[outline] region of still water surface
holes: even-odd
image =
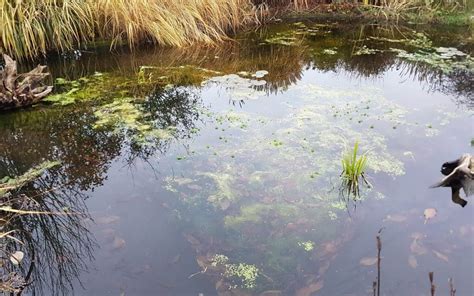
[[[16,176],[46,160],[60,160],[62,166],[40,178],[29,191],[57,188],[43,197],[52,208],[84,212],[86,216],[23,220],[33,234],[23,267],[26,272],[33,252],[37,255],[29,294],[122,295],[250,295],[311,295],[371,295],[372,283],[376,278],[376,234],[382,229],[382,264],[381,285],[382,295],[429,295],[428,271],[434,271],[438,295],[448,294],[448,278],[453,277],[458,295],[474,295],[474,240],[473,201],[463,208],[452,202],[450,188],[429,189],[441,176],[439,170],[442,163],[473,151],[473,60],[463,54],[473,54],[472,35],[465,30],[426,28],[399,28],[379,26],[299,23],[278,25],[237,36],[237,40],[216,48],[150,49],[127,52],[85,51],[79,59],[69,57],[47,60],[56,82],[56,91],[79,93],[71,102],[63,92],[57,102],[15,112],[0,114],[0,175]],[[340,194],[341,156],[357,142],[370,159],[366,175],[373,188],[361,187],[361,195],[356,202]],[[423,214],[426,208],[435,208],[437,215],[427,221]]]

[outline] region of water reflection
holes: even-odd
[[[118,176],[114,161],[124,161],[128,164],[157,159],[170,167],[163,178],[149,180],[145,170],[139,168],[140,185],[125,192],[128,201],[138,196],[145,197],[120,209],[131,217],[123,228],[116,247],[131,256],[119,265],[125,270],[141,261],[147,272],[166,261],[180,261],[153,257],[159,245],[152,237],[144,243],[133,236],[137,227],[147,230],[157,220],[154,206],[158,203],[162,213],[168,209],[179,228],[176,234],[164,235],[165,230],[155,230],[158,241],[165,240],[178,244],[179,240],[168,236],[183,234],[193,250],[185,254],[193,260],[182,273],[190,274],[200,265],[195,277],[203,275],[223,294],[231,287],[240,286],[236,292],[257,286],[255,293],[278,289],[284,294],[321,289],[323,277],[355,236],[355,222],[340,213],[346,209],[331,189],[340,172],[339,154],[345,140],[365,139],[366,150],[374,149],[372,171],[388,175],[378,179],[377,190],[390,192],[387,178],[404,175],[404,157],[412,155],[410,142],[426,131],[422,118],[411,119],[406,107],[384,97],[384,89],[362,83],[356,87],[350,86],[353,81],[375,81],[388,73],[400,74],[403,78],[422,82],[429,91],[441,90],[468,107],[472,102],[471,72],[457,71],[446,73],[422,63],[403,59],[394,52],[386,52],[395,44],[382,38],[399,39],[414,35],[411,30],[379,26],[363,26],[356,30],[334,25],[294,24],[274,27],[237,36],[238,41],[211,48],[202,47],[146,49],[132,53],[118,52],[106,58],[104,53],[84,54],[80,61],[55,60],[49,63],[55,76],[73,80],[100,72],[111,78],[108,84],[99,84],[100,96],[64,107],[47,106],[2,115],[0,121],[0,172],[4,175],[17,175],[46,159],[62,161],[62,168],[46,176],[66,191],[77,211],[86,211],[83,193],[104,186],[97,199],[105,200],[115,219],[121,213],[113,212],[118,189],[105,182],[110,176],[124,188],[130,184],[129,176]],[[259,70],[265,70],[269,73],[250,87],[257,92],[272,97],[273,101],[257,100],[229,100],[243,108],[234,108],[229,112],[219,112],[229,107],[220,90],[227,90],[221,78],[238,73],[245,78]],[[71,247],[67,250],[58,250],[66,254],[77,248],[82,260],[89,260],[91,251],[80,242]],[[70,228],[86,232],[84,224],[72,221]],[[69,268],[72,279],[84,263],[77,257],[78,269]],[[221,79],[218,85],[201,84],[216,76]],[[43,235],[33,242],[42,245],[51,235]],[[330,79],[335,86],[320,84],[317,79]],[[379,200],[384,198],[382,192],[367,192]],[[169,279],[174,282],[166,291],[182,284],[177,279]],[[428,116],[446,115],[429,109]],[[169,151],[174,147],[189,158]],[[137,244],[133,250],[124,247],[125,239],[128,245]],[[140,286],[144,281],[133,279],[133,285]],[[117,279],[111,274],[106,280],[110,283]],[[218,105],[207,108],[202,101]],[[396,144],[387,142],[389,137],[396,138]],[[195,141],[192,152],[187,145]],[[139,210],[130,210],[140,202]],[[421,136],[421,141],[435,141]],[[133,219],[144,219],[142,225]],[[157,288],[150,284],[143,288]],[[447,44],[458,44],[450,39]]]
[[[430,91],[441,91],[455,97],[458,102],[472,107],[473,86],[472,64],[468,70],[457,70],[444,73],[429,61],[425,62],[410,61],[399,57],[391,48],[397,48],[417,50],[424,41],[424,46],[449,46],[459,43],[457,47],[468,54],[472,52],[473,44],[459,42],[464,39],[462,30],[452,30],[445,32],[436,28],[416,28],[420,30],[415,32],[412,28],[382,25],[360,25],[355,29],[343,24],[328,24],[324,25],[309,23],[305,24],[298,23],[286,25],[277,25],[254,32],[237,35],[237,42],[228,42],[216,47],[157,48],[144,48],[132,53],[124,49],[110,56],[105,48],[92,52],[85,53],[82,59],[78,61],[55,59],[48,61],[54,77],[63,77],[69,79],[75,79],[90,75],[96,71],[102,72],[117,71],[124,75],[135,76],[140,66],[153,66],[161,70],[163,76],[171,69],[191,65],[196,68],[207,69],[225,74],[237,73],[243,71],[254,72],[258,70],[267,70],[265,89],[270,93],[281,91],[300,80],[304,69],[317,69],[324,72],[328,71],[337,72],[345,71],[355,78],[376,78],[393,69],[398,69],[404,77],[422,82]],[[198,75],[184,80],[182,75],[171,79],[173,84],[199,85],[205,78]],[[292,43],[277,42],[282,35],[292,39]]]
[[[2,206],[9,206],[16,210],[45,212],[49,214],[20,214],[2,211],[2,232],[13,231],[10,238],[2,238],[2,251],[7,259],[2,261],[2,284],[8,283],[18,296],[25,290],[32,295],[48,293],[55,294],[66,294],[73,289],[78,276],[83,272],[88,270],[96,247],[95,240],[88,229],[90,219],[87,207],[85,203],[85,195],[61,183],[65,171],[51,169],[33,182],[27,184],[20,189],[2,196]],[[15,252],[21,252],[25,255],[19,263],[7,258]]]
[[[15,236],[18,240],[1,240],[8,254],[21,249],[25,254],[18,271],[10,260],[3,270],[1,276],[5,282],[12,278],[16,269],[21,276],[17,281],[24,277],[28,293],[35,294],[69,294],[76,284],[79,274],[87,270],[91,263],[96,245],[95,241],[88,229],[92,222],[86,205],[87,193],[102,185],[107,178],[107,172],[112,162],[122,154],[128,155],[125,160],[130,164],[137,158],[146,159],[158,153],[165,153],[173,141],[189,140],[195,131],[195,125],[199,118],[200,99],[190,90],[175,88],[163,90],[160,87],[136,103],[142,115],[143,124],[153,125],[153,129],[173,128],[173,137],[161,138],[157,137],[145,145],[129,141],[130,130],[97,129],[94,126],[97,121],[94,111],[98,107],[87,104],[73,108],[45,108],[41,110],[26,110],[2,115],[0,123],[0,134],[3,139],[0,144],[0,179],[6,176],[18,176],[47,159],[61,162],[61,168],[49,171],[40,178],[11,195],[8,200],[2,197],[2,205],[8,205],[18,210],[50,212],[62,214],[28,215],[2,215],[2,221],[9,221],[6,231],[15,230]],[[21,294],[22,287],[17,287]]]

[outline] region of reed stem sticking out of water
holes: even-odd
[[[434,296],[435,294],[436,286],[434,284],[434,272],[429,272],[429,277],[431,289],[431,296]]]
[[[380,291],[381,273],[381,252],[382,248],[381,237],[380,237],[382,229],[380,229],[377,236],[376,235],[377,247],[377,296],[380,296]]]
[[[456,292],[456,289],[454,287],[452,278],[449,278],[450,294],[450,296],[455,296]]]

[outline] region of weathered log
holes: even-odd
[[[46,72],[46,66],[39,65],[29,72],[21,74],[17,74],[17,63],[12,58],[5,54],[3,56],[5,63],[4,69],[0,71],[0,77],[1,81],[0,88],[0,110],[6,110],[28,106],[38,102],[49,94],[52,90],[53,86],[44,85],[43,81],[50,73]]]

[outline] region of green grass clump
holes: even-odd
[[[368,160],[367,153],[358,156],[358,151],[359,145],[358,141],[356,141],[353,148],[345,152],[342,159],[342,164],[343,170],[341,176],[343,180],[343,188],[348,194],[352,194],[355,198],[359,196],[359,181],[361,178],[368,184],[365,178],[364,173],[367,167],[367,162]]]

